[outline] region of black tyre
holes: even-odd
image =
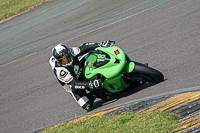
[[[132,73],[132,78],[141,82],[147,82],[158,83],[163,81],[164,79],[164,75],[159,71],[150,67],[149,67],[146,65],[136,62],[133,63],[135,63],[135,67]]]

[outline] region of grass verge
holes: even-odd
[[[142,113],[144,112],[136,113],[128,112],[120,114],[121,115],[116,115],[105,117],[97,117],[89,119],[85,121],[69,123],[70,124],[64,123],[60,124],[52,128],[46,130],[42,133],[89,133],[93,132],[100,133],[120,133],[118,132],[127,133],[133,132],[136,133],[169,133],[173,132],[174,129],[181,126],[176,120],[180,118],[180,116],[176,114],[174,114],[170,115],[168,111],[148,111],[150,112]]]
[[[49,1],[47,0],[0,0],[0,21],[1,21],[15,15],[31,8],[31,7],[38,6],[36,5]]]

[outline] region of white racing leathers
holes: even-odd
[[[92,88],[90,87],[94,85],[91,82],[83,81],[82,82],[83,78],[82,67],[84,64],[85,59],[83,57],[79,62],[78,56],[80,56],[90,51],[90,50],[94,50],[95,48],[99,46],[98,43],[85,43],[79,47],[77,47],[71,48],[72,53],[73,57],[73,61],[71,64],[65,65],[60,64],[53,56],[50,58],[49,62],[54,73],[59,82],[67,92],[68,92],[72,95],[75,100],[83,109],[88,110],[92,108],[93,103],[95,99],[93,95],[94,94],[88,93],[85,91]]]

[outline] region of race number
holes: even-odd
[[[104,61],[106,56],[102,54],[98,54],[97,61],[98,62],[102,61],[103,62]]]

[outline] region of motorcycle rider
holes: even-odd
[[[101,84],[100,80],[89,81],[83,81],[83,76],[84,78],[83,72],[83,68],[85,60],[85,58],[83,57],[79,59],[78,57],[81,56],[98,47],[110,47],[116,42],[108,40],[110,41],[105,41],[97,43],[84,43],[78,47],[74,47],[70,48],[67,46],[63,44],[59,44],[55,46],[52,50],[53,55],[50,59],[49,62],[54,73],[57,79],[64,89],[70,93],[78,104],[85,110],[88,112],[92,109],[93,103],[97,96],[99,95],[94,91],[97,90],[99,89],[97,88],[101,88]],[[93,91],[88,93],[86,90],[95,90]],[[106,95],[102,93],[101,97]],[[66,89],[69,88],[71,89]]]

